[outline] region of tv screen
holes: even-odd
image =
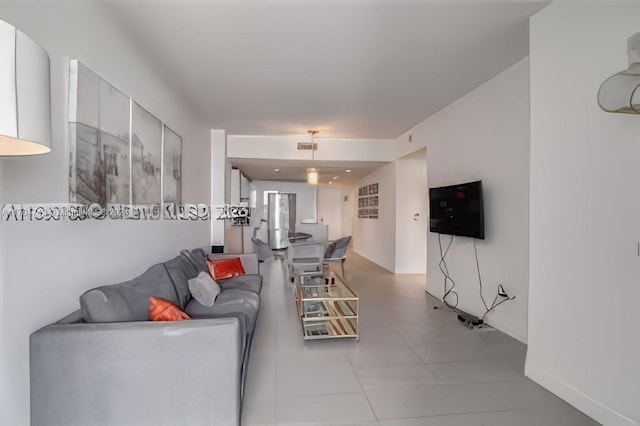
[[[436,233],[470,237],[484,239],[484,223],[483,204],[482,185],[481,181],[460,184],[429,189],[430,209],[430,231]]]

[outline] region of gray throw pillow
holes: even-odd
[[[192,296],[201,304],[205,306],[212,307],[214,304],[216,298],[221,291],[221,289],[217,282],[210,276],[208,272],[203,271],[196,277],[188,280],[188,286]]]

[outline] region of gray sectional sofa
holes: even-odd
[[[238,425],[250,350],[259,309],[262,278],[259,273],[256,254],[233,255],[241,258],[246,274],[219,282],[222,290],[212,307],[203,306],[190,295],[187,281],[207,269],[207,256],[202,249],[185,250],[169,261],[152,266],[141,275],[127,282],[94,288],[80,296],[81,309],[56,322],[33,333],[30,339],[31,425]],[[148,321],[148,300],[150,296],[162,297],[178,305],[191,316],[191,320],[172,322]],[[208,255],[220,257],[229,255]]]

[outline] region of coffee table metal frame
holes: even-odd
[[[295,270],[295,292],[297,311],[300,319],[304,340],[341,338],[354,338],[359,341],[358,330],[358,306],[359,298],[343,277],[333,271],[326,265],[321,271],[307,271]]]

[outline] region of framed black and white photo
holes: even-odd
[[[71,154],[73,160],[73,166],[70,167],[70,195],[71,201],[86,204],[97,203],[104,204],[106,199],[105,188],[101,163],[99,155],[99,142],[98,129],[82,123],[70,123],[70,137],[73,141],[73,150]]]
[[[100,137],[105,177],[105,191],[106,203],[125,204],[130,203],[130,160],[129,137],[129,119],[130,99],[107,82],[100,80]]]
[[[161,161],[162,149],[162,122],[135,102],[132,106],[132,115],[131,126],[132,130],[131,145],[132,204],[159,204],[161,200],[161,177],[162,165]]]
[[[152,114],[77,60],[70,60],[69,105],[69,154],[70,201],[85,204],[97,203],[103,206],[110,204],[127,204],[158,205],[162,202],[181,204],[182,200],[182,138]]]
[[[70,163],[69,167],[70,183],[70,201],[86,204],[97,203],[104,206],[108,203],[130,203],[129,148],[129,98],[103,80],[87,67],[77,61],[70,61],[70,94],[69,107]]]
[[[99,140],[98,132],[99,122],[99,94],[100,86],[99,77],[86,67],[76,61],[71,61],[70,66],[70,92],[69,115],[70,157],[71,162],[69,170],[70,180],[70,201],[89,204],[93,203],[104,202],[105,196],[100,175]]]
[[[369,218],[378,219],[378,207],[379,203],[378,188],[379,188],[378,183],[373,183],[358,188],[358,218]]]
[[[182,180],[182,138],[167,126],[163,125],[163,203],[181,204]]]

